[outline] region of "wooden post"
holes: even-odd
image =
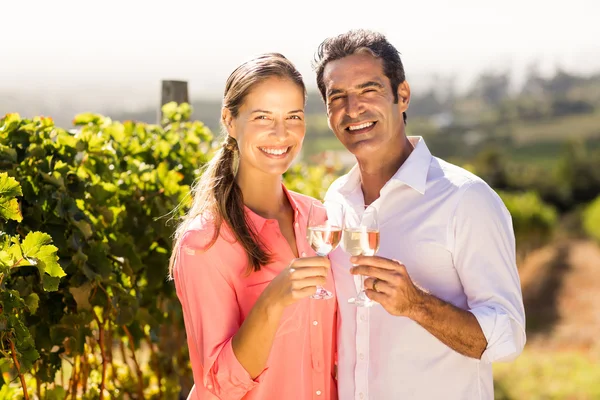
[[[161,124],[162,120],[162,112],[161,110],[163,105],[168,103],[174,101],[179,104],[186,102],[189,103],[188,85],[187,81],[166,80],[162,80],[161,100],[157,116],[158,124]]]

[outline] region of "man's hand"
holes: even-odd
[[[359,256],[351,257],[350,261],[358,266],[351,269],[351,274],[368,276],[365,282],[366,295],[371,299],[381,304],[388,313],[397,316],[405,316],[416,322],[445,344],[459,353],[472,358],[480,359],[487,346],[487,341],[475,316],[469,312],[444,301],[426,292],[413,283],[404,265],[397,261],[375,256]]]
[[[363,275],[368,277],[365,281],[366,296],[382,305],[385,310],[392,315],[411,317],[415,310],[424,300],[423,298],[424,292],[413,283],[404,265],[396,260],[391,260],[376,256],[355,256],[350,259],[351,262],[359,265],[351,269],[351,273],[355,275]]]

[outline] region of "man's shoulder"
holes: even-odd
[[[485,186],[489,187],[484,180],[470,171],[464,168],[437,157],[432,157],[432,160],[429,180],[434,181],[442,181],[448,184],[457,190],[464,190],[471,186]]]
[[[486,207],[499,206],[501,210],[506,208],[502,200],[498,194],[485,180],[466,169],[436,157],[433,163],[436,164],[433,169],[432,175],[437,175],[437,179],[443,180],[446,186],[454,190],[459,201],[459,206],[466,209],[485,209]]]

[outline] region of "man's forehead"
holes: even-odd
[[[355,57],[358,55],[354,55],[329,62],[324,69],[323,81],[327,90],[334,89],[350,89],[370,81],[381,83],[383,86],[387,80],[383,70],[382,60],[371,56],[363,57]]]

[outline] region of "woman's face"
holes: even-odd
[[[239,171],[243,171],[245,175],[259,173],[279,176],[286,172],[300,151],[305,134],[306,126],[304,116],[304,93],[302,88],[287,78],[271,77],[255,85],[245,98],[237,116],[233,119],[229,110],[225,109],[223,116],[230,136],[237,140],[239,152]]]

